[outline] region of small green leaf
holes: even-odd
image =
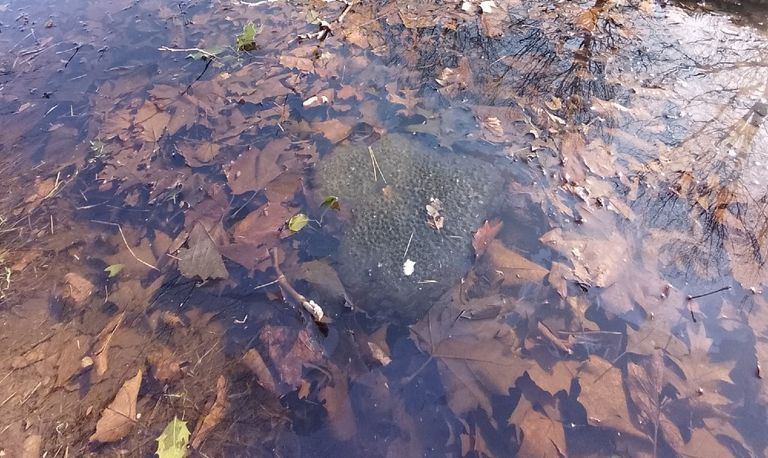
[[[321,204],[321,207],[324,207],[329,208],[335,210],[339,210],[340,206],[339,201],[337,196],[329,196],[325,198]]]
[[[116,276],[121,272],[124,267],[124,264],[114,264],[105,268],[104,271],[108,273],[108,278],[112,278]]]
[[[156,453],[160,458],[184,458],[187,452],[186,448],[190,437],[190,432],[187,426],[186,422],[179,420],[176,416],[168,424],[160,436],[156,439],[158,446]]]
[[[288,222],[288,227],[292,232],[297,232],[304,228],[309,222],[308,216],[302,213],[299,213],[290,218]]]
[[[255,37],[260,32],[260,28],[257,28],[253,22],[248,22],[243,28],[242,32],[236,36],[236,48],[240,51],[250,51],[256,48]]]

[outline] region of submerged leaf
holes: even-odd
[[[325,198],[321,204],[321,207],[328,208],[335,210],[339,210],[340,208],[339,200],[337,196],[329,196]]]
[[[124,264],[112,264],[105,268],[104,271],[108,273],[108,278],[112,278],[116,276],[123,270],[124,266]]]
[[[161,434],[156,440],[158,443],[158,447],[155,453],[161,458],[182,458],[186,455],[187,449],[186,449],[190,436],[190,432],[187,426],[186,422],[180,420],[175,416],[168,424]]]
[[[304,228],[309,222],[309,218],[304,213],[299,213],[290,218],[288,222],[288,227],[292,232],[297,232]]]
[[[204,227],[200,224],[196,224],[189,235],[188,242],[189,248],[179,250],[179,261],[178,266],[181,273],[188,278],[193,278],[196,276],[203,280],[210,279],[224,279],[228,278],[228,273],[224,265],[222,257],[210,236]]]
[[[142,379],[142,370],[138,370],[137,375],[126,381],[120,389],[111,403],[103,411],[100,418],[97,423],[96,430],[89,440],[91,442],[100,442],[105,443],[114,442],[123,439],[132,429],[137,419],[137,412],[136,405],[138,394]]]
[[[261,28],[257,28],[253,22],[249,22],[243,27],[243,31],[236,36],[236,46],[239,51],[250,51],[256,48],[255,37],[259,32]]]

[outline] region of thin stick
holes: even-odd
[[[387,182],[380,167],[372,149],[369,145],[368,148],[370,154],[374,169],[374,181],[376,181],[376,174],[377,170],[383,181],[386,186]]]
[[[157,267],[139,258],[132,249],[128,243],[123,231],[120,225],[116,223],[109,222],[96,220],[91,220],[91,222],[113,226],[117,227],[124,243],[126,247],[129,252],[137,261],[146,266],[156,271],[161,271]]]
[[[415,231],[412,231],[403,256],[403,259],[405,259],[409,250],[411,244]]]
[[[310,314],[316,322],[321,322],[324,316],[322,308],[313,301],[308,299],[293,288],[288,281],[286,277],[279,267],[279,262],[277,250],[273,248],[270,252],[273,262],[273,266],[277,274],[277,281],[282,289],[290,296],[301,304]]]
[[[687,298],[688,301],[718,293],[724,291],[730,290],[732,286],[726,286],[716,290],[701,294],[697,295],[688,295]]]

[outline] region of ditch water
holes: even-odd
[[[514,456],[763,456],[768,418],[768,270],[768,155],[764,119],[768,112],[768,9],[758,3],[473,1],[88,1],[0,1],[0,332],[0,448],[5,456]]]

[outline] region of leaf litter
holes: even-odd
[[[702,454],[702,450],[759,455],[764,451],[748,428],[735,421],[740,405],[766,406],[762,377],[768,326],[762,326],[765,236],[759,188],[765,111],[759,102],[725,104],[746,94],[730,68],[702,68],[698,83],[672,84],[657,75],[688,82],[687,68],[662,51],[649,58],[649,71],[619,72],[639,42],[706,55],[695,40],[729,43],[737,27],[743,62],[758,56],[763,40],[740,26],[704,15],[715,27],[701,27],[674,6],[662,18],[648,1],[637,7],[613,3],[540,5],[508,1],[435,2],[311,2],[307,5],[237,2],[227,6],[161,8],[166,42],[151,70],[130,66],[99,70],[100,54],[69,61],[97,93],[64,110],[56,93],[31,101],[35,81],[12,77],[4,88],[13,111],[0,143],[32,149],[31,118],[45,119],[50,151],[73,152],[59,171],[35,164],[32,188],[19,199],[0,198],[0,269],[3,301],[16,289],[48,299],[32,286],[41,279],[55,278],[57,299],[65,299],[51,336],[10,336],[7,408],[54,408],[48,378],[71,391],[78,383],[91,410],[112,400],[99,416],[68,417],[68,424],[89,425],[89,433],[50,431],[24,438],[48,451],[90,442],[112,443],[122,449],[140,443],[137,424],[156,429],[159,456],[185,456],[188,441],[196,450],[235,451],[238,437],[297,444],[284,419],[300,413],[282,410],[280,398],[292,395],[322,411],[333,441],[355,447],[382,436],[396,450],[452,452],[565,456],[573,446],[563,413],[579,406],[592,429],[619,434],[642,453]],[[354,301],[336,270],[333,251],[316,240],[340,238],[355,208],[332,195],[317,203],[307,191],[314,163],[334,145],[357,137],[385,135],[403,126],[450,147],[477,138],[499,149],[492,166],[518,164],[500,220],[485,221],[469,238],[476,257],[464,278],[406,331],[391,324],[373,338],[346,323]],[[72,42],[64,27],[53,27],[7,51],[19,62],[44,72],[50,39]],[[407,429],[408,442],[396,434],[376,436],[364,419],[368,393]],[[438,421],[423,421],[404,394],[417,385],[427,396],[426,379],[444,394]],[[425,224],[446,235],[454,222],[444,219],[439,195],[421,208]],[[123,368],[148,365],[147,395],[138,396],[143,370],[120,386]],[[426,262],[405,251],[402,274],[405,280]],[[139,419],[137,403],[155,402],[165,414]],[[475,51],[450,38],[466,32],[483,39]],[[743,358],[720,352],[725,341],[748,347]],[[250,423],[275,425],[254,435],[240,415],[263,415]],[[248,413],[229,398],[259,401],[259,414]],[[24,238],[41,245],[23,255],[14,245]],[[243,386],[237,376],[241,370],[255,374],[257,383]],[[426,423],[453,425],[436,435],[426,434]],[[77,77],[64,84],[71,94],[85,93]],[[594,442],[588,454],[612,453],[610,446]],[[31,371],[50,376],[27,386]],[[402,355],[414,345],[421,361]],[[88,133],[65,141],[62,132]],[[450,437],[440,446],[425,437]],[[104,11],[126,22],[126,12]],[[103,234],[105,221],[120,233]],[[78,115],[83,105],[98,116]],[[11,422],[19,415],[1,410]]]

